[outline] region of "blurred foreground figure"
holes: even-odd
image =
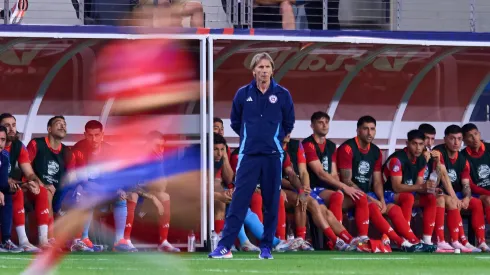
[[[155,188],[166,182],[169,188],[177,186],[176,202],[182,202],[182,207],[177,206],[179,214],[189,208],[196,209],[200,201],[198,192],[200,175],[200,150],[196,147],[183,147],[166,150],[163,156],[156,158],[149,148],[139,146],[137,138],[139,133],[146,133],[165,123],[165,117],[153,115],[142,116],[148,112],[171,105],[199,99],[199,83],[195,79],[196,75],[194,65],[189,55],[174,41],[155,39],[149,40],[122,40],[110,42],[99,53],[96,64],[96,94],[102,100],[114,99],[110,115],[117,117],[117,123],[113,123],[107,127],[112,135],[110,152],[83,167],[70,172],[64,183],[64,189],[73,190],[80,186],[89,186],[91,195],[86,197],[72,205],[66,213],[55,222],[54,229],[57,242],[54,247],[39,255],[23,274],[45,274],[51,271],[61,259],[61,249],[67,241],[72,240],[91,217],[94,207],[106,205],[121,197],[121,191],[128,191],[140,186]],[[166,19],[148,20],[144,18],[165,18],[166,9],[146,9],[142,12],[138,12],[131,25],[165,27],[170,23]],[[192,222],[196,220],[189,210],[184,222]],[[180,125],[173,120],[171,124]],[[91,172],[97,170],[96,176]]]

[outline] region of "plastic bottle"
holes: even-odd
[[[188,245],[187,243],[188,252],[195,252],[195,236],[194,231],[191,231],[188,236]]]
[[[211,236],[211,251],[214,251],[216,249],[218,242],[218,234],[213,230],[212,229]]]

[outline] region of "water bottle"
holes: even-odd
[[[436,186],[438,178],[438,176],[435,170],[430,174],[427,184],[429,184],[428,189],[428,193],[435,194]]]
[[[218,234],[213,230],[212,229],[211,236],[211,251],[213,251],[217,248],[218,240]]]
[[[188,252],[195,252],[195,235],[193,230],[189,233],[188,238],[188,245],[187,243]]]

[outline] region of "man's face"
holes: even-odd
[[[269,81],[271,77],[273,72],[272,67],[272,65],[270,61],[266,59],[261,59],[256,65],[254,69],[253,70],[253,74],[257,82],[267,82]]]
[[[217,162],[221,160],[226,152],[226,148],[224,144],[214,144],[214,161]]]
[[[466,145],[467,146],[473,149],[475,149],[480,146],[481,140],[480,132],[476,129],[473,129],[465,134],[464,137],[464,141]]]
[[[224,128],[222,123],[220,122],[214,122],[213,125],[213,132],[222,136],[224,136]]]
[[[67,136],[66,135],[67,131],[66,130],[66,123],[64,119],[58,118],[52,122],[51,126],[48,127],[48,133],[54,137],[60,139],[62,139]]]
[[[452,152],[456,152],[460,150],[461,148],[462,142],[463,136],[462,138],[462,133],[457,133],[455,134],[449,134],[449,135],[444,137],[444,141],[446,146],[448,150]]]
[[[157,153],[163,153],[164,151],[165,144],[165,140],[163,137],[157,138],[159,137],[154,137],[156,138],[151,139],[150,143],[151,149],[152,150]]]
[[[435,142],[435,134],[424,134],[425,138],[424,141],[424,145],[428,148],[432,148]]]
[[[288,134],[284,137],[283,142],[285,143],[289,143],[290,141],[290,134]]]
[[[424,140],[420,139],[414,139],[410,141],[407,141],[407,147],[410,154],[416,157],[418,157],[422,154],[425,147]]]
[[[0,134],[0,151],[4,149],[6,145],[7,138],[7,134],[6,136],[5,132],[1,131]]]
[[[328,134],[329,128],[329,120],[326,118],[321,118],[315,121],[314,121],[310,128],[312,128],[314,133],[321,136],[325,136]]]
[[[99,149],[103,140],[104,134],[102,130],[100,129],[87,129],[85,133],[84,132],[85,138],[93,150]]]
[[[11,117],[7,117],[9,118],[4,118],[0,123],[0,125],[6,127],[8,132],[8,137],[7,137],[9,141],[13,141],[18,138],[17,137],[16,121],[15,118]]]
[[[357,130],[357,135],[360,140],[367,144],[371,143],[374,139],[376,134],[376,125],[373,123],[363,123]]]

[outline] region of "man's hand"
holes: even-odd
[[[381,213],[384,214],[386,212],[387,208],[386,204],[384,200],[383,201],[377,200],[373,198],[371,198],[372,203],[375,203],[378,207],[379,208]]]
[[[44,186],[48,191],[49,192],[54,196],[55,192],[56,192],[56,188],[52,185],[51,184],[49,185],[44,185]]]
[[[436,163],[440,163],[440,160],[441,154],[438,150],[434,150],[430,152],[430,156]]]
[[[230,203],[232,199],[233,189],[228,189],[223,192],[222,191],[223,197],[223,199],[221,201],[226,204],[229,204]]]
[[[305,186],[307,187],[303,187],[305,188],[303,189],[305,194],[308,195],[310,195],[311,191],[311,190],[310,186]]]
[[[303,191],[302,193],[298,194],[296,204],[296,206],[301,205],[301,211],[304,212],[306,211],[307,207],[307,201],[308,195]]]
[[[11,178],[8,178],[8,183],[10,188],[10,192],[15,193],[19,188],[20,190],[19,182]]]
[[[124,200],[128,199],[127,198],[127,195],[125,191],[121,189],[119,189],[118,188],[117,193],[119,197],[119,199]]]
[[[164,214],[164,210],[165,210],[163,205],[157,197],[151,194],[148,194],[148,198],[150,199],[157,209],[158,213],[160,216]]]
[[[360,198],[360,197],[364,195],[364,192],[363,192],[359,189],[345,185],[344,186],[342,189],[342,191],[354,201],[355,201]]]
[[[39,194],[40,190],[40,188],[38,182],[36,181],[30,180],[32,181],[28,181],[26,185],[27,189],[32,193],[36,195]]]
[[[0,206],[4,206],[5,205],[4,196],[4,195],[1,191],[0,194]]]
[[[423,153],[424,157],[428,163],[429,159],[430,161],[431,155],[431,151],[427,150],[426,149]]]
[[[466,197],[465,198],[464,197],[462,201],[461,199],[461,208],[466,210],[467,208],[468,210],[470,199],[471,198]]]

